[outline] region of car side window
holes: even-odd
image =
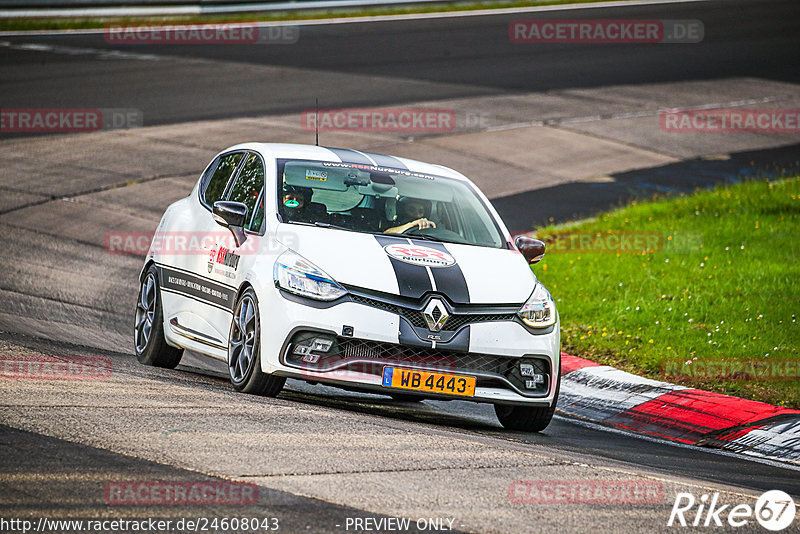
[[[252,219],[251,227],[252,231],[256,232],[260,232],[264,219],[264,199],[262,194],[259,200],[254,215]]]
[[[242,170],[237,177],[232,187],[228,200],[245,204],[248,209],[246,219],[245,229],[255,231],[260,231],[261,222],[252,217],[264,188],[265,171],[263,162],[260,156],[256,154],[250,154]],[[263,221],[263,210],[260,217]]]
[[[205,183],[205,189],[203,193],[203,199],[206,205],[213,206],[214,202],[221,200],[225,192],[228,181],[242,159],[244,154],[240,152],[219,156],[206,172],[210,177],[204,179]]]

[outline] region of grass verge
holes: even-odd
[[[589,221],[537,230],[538,237],[549,241],[547,258],[533,269],[556,298],[562,322],[562,340],[565,351],[649,377],[800,409],[800,223],[800,177],[776,181],[756,181],[701,191],[694,194],[631,204]]]
[[[607,2],[612,0],[501,0],[486,2],[448,2],[429,4],[414,4],[402,6],[383,7],[346,8],[322,10],[315,9],[271,12],[253,12],[219,15],[123,17],[93,18],[79,17],[54,17],[14,18],[0,19],[0,31],[68,30],[73,29],[98,29],[110,24],[140,25],[144,26],[198,24],[290,21],[332,18],[397,15],[424,13],[443,13],[489,9],[517,8],[524,7]]]

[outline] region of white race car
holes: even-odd
[[[155,233],[141,274],[135,324],[135,350],[140,363],[175,368],[186,349],[226,362],[235,390],[275,397],[281,390],[287,377],[392,396],[407,401],[461,399],[494,404],[499,421],[508,429],[538,431],[550,424],[560,385],[560,329],[554,300],[529,267],[544,255],[544,243],[520,236],[515,243],[487,198],[465,177],[452,169],[412,160],[351,150],[301,145],[248,143],[231,147],[214,157],[189,195],[168,207]]]

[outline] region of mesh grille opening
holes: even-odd
[[[336,369],[347,369],[355,372],[381,376],[384,364],[454,373],[479,374],[478,385],[508,388],[508,382],[525,395],[540,396],[547,393],[550,380],[550,363],[546,358],[528,357],[518,358],[484,354],[458,352],[345,337],[338,337],[328,353],[314,353],[313,361],[304,361],[305,355],[292,352],[296,343],[305,344],[314,334],[306,332],[299,332],[293,338],[288,347],[286,358],[288,364],[307,369],[324,372]],[[519,363],[527,363],[533,365],[535,372],[545,376],[545,382],[533,390],[525,387],[525,378],[520,375]]]
[[[352,300],[358,303],[387,311],[400,315],[409,321],[409,323],[418,328],[427,328],[427,324],[421,310],[385,302],[358,295],[351,295]],[[454,331],[467,324],[496,321],[511,321],[515,320],[516,315],[512,313],[484,314],[475,314],[455,313],[450,315],[442,330],[447,331]],[[439,313],[435,310],[434,317],[438,320]]]

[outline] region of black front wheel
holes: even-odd
[[[539,432],[545,429],[550,423],[554,414],[559,393],[560,387],[560,376],[556,386],[555,394],[552,405],[548,407],[539,407],[517,406],[497,404],[494,407],[497,418],[505,429],[510,430],[533,432]]]
[[[244,393],[274,397],[279,394],[285,383],[285,377],[278,377],[265,373],[261,370],[260,353],[260,320],[256,295],[252,288],[248,288],[238,299],[230,329],[228,347],[228,361],[229,373],[232,384],[236,390]]]
[[[155,266],[151,265],[141,282],[135,316],[134,342],[137,359],[142,364],[165,368],[174,368],[179,364],[184,350],[168,345],[164,335],[163,316],[160,289],[158,283],[158,272]]]

